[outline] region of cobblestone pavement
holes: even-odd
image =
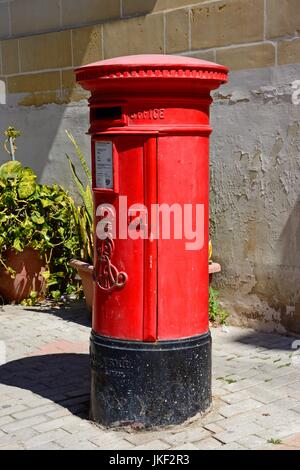
[[[291,348],[292,338],[275,335],[258,333],[252,330],[233,327],[212,329],[213,343],[213,388],[214,402],[212,410],[205,416],[195,418],[184,425],[151,431],[109,430],[99,427],[88,421],[89,374],[88,344],[90,327],[86,312],[80,303],[56,309],[50,306],[26,308],[7,306],[0,313],[0,360],[4,361],[4,343],[6,347],[6,363],[0,367],[0,449],[81,449],[134,450],[151,449],[155,450],[230,449],[300,449],[300,358]]]

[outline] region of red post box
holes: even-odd
[[[228,69],[216,64],[186,57],[158,55],[143,55],[110,59],[76,69],[76,80],[90,92],[90,132],[92,139],[92,164],[95,217],[95,238],[94,271],[95,285],[91,355],[92,380],[91,391],[91,418],[106,425],[137,423],[146,426],[179,423],[200,411],[206,410],[211,405],[211,342],[208,319],[208,236],[209,186],[209,136],[211,132],[209,121],[210,91],[217,88],[227,80]]]

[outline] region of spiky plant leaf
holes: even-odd
[[[83,169],[90,184],[92,184],[92,177],[91,172],[86,161],[84,156],[73,135],[67,130],[65,131],[69,139],[73,145],[75,149],[77,155],[81,163]]]

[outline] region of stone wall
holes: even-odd
[[[89,155],[89,138],[84,134],[88,126],[87,94],[74,84],[74,67],[94,61],[121,55],[144,53],[160,53],[179,54],[207,59],[227,65],[231,68],[230,82],[215,93],[212,111],[213,134],[211,144],[211,229],[214,246],[214,258],[222,264],[223,272],[216,280],[221,289],[223,299],[234,321],[264,328],[300,333],[300,216],[299,193],[300,167],[300,106],[292,103],[293,84],[300,79],[300,0],[294,0],[84,0],[0,0],[0,104],[0,132],[11,124],[24,131],[19,140],[18,158],[35,169],[41,181],[59,182],[72,189],[65,153],[72,151],[64,132],[66,128],[74,133],[85,153]],[[7,158],[1,147],[0,162]]]
[[[83,93],[75,87],[73,68],[94,61],[117,56],[144,53],[178,53],[214,61],[228,65],[233,70],[267,67],[300,62],[300,0],[232,0],[197,2],[181,0],[147,0],[55,0],[7,0],[0,2],[0,37],[4,38],[0,43],[1,57],[0,78],[5,82],[8,95],[24,95],[16,102],[27,105],[39,105],[52,102],[63,103],[83,99]],[[81,24],[92,25],[80,27]]]

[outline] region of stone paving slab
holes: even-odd
[[[6,346],[6,363],[0,366],[0,450],[13,449],[75,449],[140,450],[144,449],[163,450],[221,450],[272,449],[293,450],[300,449],[300,363],[291,347],[294,338],[256,332],[252,330],[233,327],[225,328],[212,328],[213,346],[213,407],[205,416],[198,416],[180,426],[144,431],[135,431],[131,429],[110,430],[97,426],[88,420],[89,390],[89,347],[90,321],[82,303],[74,303],[59,307],[50,304],[34,307],[5,306],[0,313],[0,341],[4,341]]]

